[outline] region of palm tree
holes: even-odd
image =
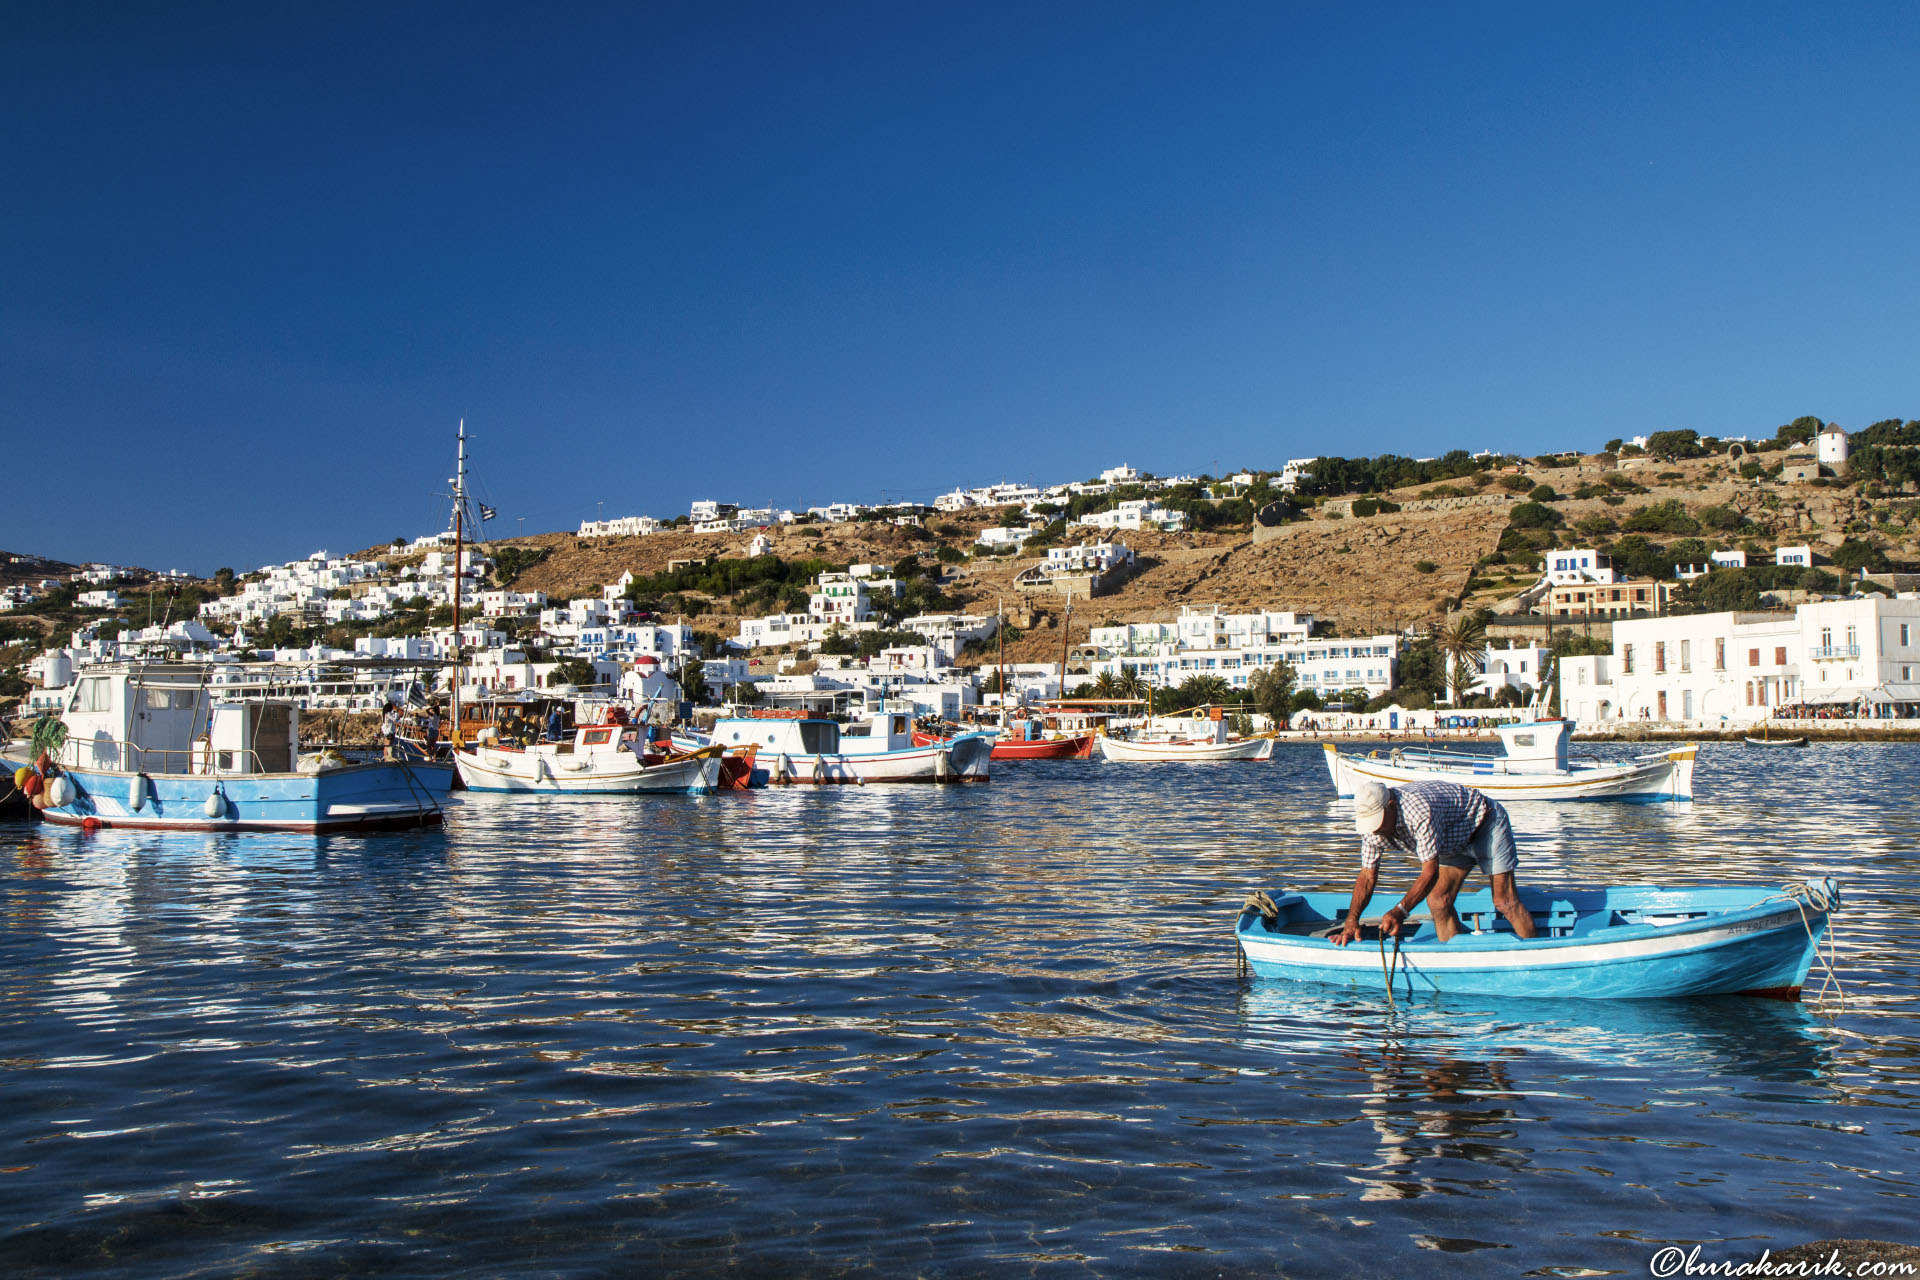
[[[1463,613],[1454,616],[1436,634],[1436,644],[1446,663],[1447,682],[1450,700],[1457,704],[1461,688],[1472,680],[1472,660],[1485,649],[1486,637],[1485,618],[1479,613]]]
[[[1110,671],[1102,671],[1093,681],[1091,687],[1091,696],[1096,698],[1109,699],[1121,696],[1119,692],[1119,683]]]
[[[1185,706],[1197,706],[1224,702],[1231,694],[1231,688],[1222,677],[1215,675],[1203,675],[1197,674],[1187,678],[1179,687],[1178,693]]]
[[[1139,698],[1145,695],[1146,685],[1136,668],[1125,667],[1116,681],[1115,689],[1118,696],[1124,698]]]

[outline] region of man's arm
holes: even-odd
[[[1374,866],[1364,866],[1357,875],[1346,921],[1341,929],[1329,938],[1337,946],[1345,946],[1359,936],[1361,915],[1373,893],[1376,880],[1376,870]]]
[[[1421,862],[1419,874],[1410,892],[1384,914],[1382,922],[1382,931],[1387,936],[1397,936],[1404,921],[1425,899],[1437,882],[1438,861],[1430,858]]]

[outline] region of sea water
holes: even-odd
[[[466,796],[441,830],[357,837],[215,836],[0,826],[0,1261],[7,1276],[550,1276],[747,1274],[1342,1275],[1433,1265],[1461,1274],[1644,1274],[1656,1249],[1699,1242],[1706,1261],[1830,1237],[1912,1238],[1920,1169],[1920,1026],[1915,1005],[1916,746],[1703,747],[1693,804],[1514,804],[1523,885],[1752,883],[1833,874],[1846,897],[1834,934],[1842,1006],[1722,999],[1640,1003],[1406,999],[1239,978],[1231,929],[1248,890],[1350,886],[1358,844],[1314,746],[1285,745],[1270,764],[1134,765],[1072,760],[997,764],[990,786],[807,789],[617,800]],[[1406,859],[1384,865],[1387,886],[1412,880]]]

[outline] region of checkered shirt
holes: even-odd
[[[1441,854],[1465,850],[1494,803],[1477,791],[1454,783],[1437,781],[1407,783],[1391,789],[1398,800],[1393,831],[1386,838],[1371,833],[1361,836],[1361,860],[1364,868],[1373,868],[1387,850],[1396,848],[1416,855],[1423,863]]]

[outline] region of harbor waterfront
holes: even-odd
[[[1920,1164],[1920,1020],[1913,941],[1920,745],[1822,742],[1792,757],[1730,743],[1701,751],[1693,804],[1511,806],[1525,886],[1778,884],[1832,875],[1844,894],[1831,934],[1844,1004],[1722,998],[1646,1001],[1416,999],[1238,976],[1232,928],[1249,889],[1343,889],[1358,863],[1348,804],[1332,798],[1318,743],[1280,741],[1270,762],[1208,766],[1038,759],[996,770],[990,787],[777,788],[697,797],[455,796],[440,828],[369,835],[209,834],[0,825],[0,1058],[6,1069],[0,1260],[9,1276],[794,1274],[1345,1275],[1444,1263],[1450,1275],[1640,1274],[1669,1245],[1736,1263],[1816,1239],[1909,1239]],[[1388,859],[1383,885],[1411,882],[1411,859]]]

